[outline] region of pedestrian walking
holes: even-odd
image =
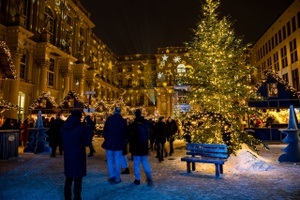
[[[91,121],[87,120],[87,127],[81,121],[82,116],[82,112],[78,110],[73,110],[61,129],[61,133],[64,150],[64,172],[66,178],[64,188],[64,194],[65,200],[72,200],[72,185],[74,181],[73,191],[74,199],[77,200],[81,199],[82,182],[82,178],[87,175],[86,156],[86,149],[90,144],[90,131],[89,126],[92,126]]]
[[[154,130],[155,138],[157,146],[157,157],[159,161],[160,162],[164,161],[163,156],[164,158],[164,151],[166,151],[165,148],[165,144],[167,140],[168,133],[168,129],[167,125],[163,116],[161,116],[156,124],[155,123]],[[167,152],[165,152],[165,157],[167,157]]]
[[[46,133],[48,136],[49,146],[50,146],[52,150],[51,153],[51,157],[55,157],[56,155],[56,150],[58,146],[60,155],[64,154],[63,153],[63,148],[61,136],[60,131],[64,123],[65,122],[61,119],[59,113],[56,117],[56,120],[53,116],[50,120],[49,123],[49,128],[47,132]]]
[[[150,164],[148,160],[148,149],[149,129],[149,125],[147,121],[141,114],[141,110],[137,109],[135,112],[135,119],[131,125],[130,127],[131,135],[130,141],[131,145],[131,152],[133,156],[134,168],[134,174],[135,178],[134,182],[136,185],[140,185],[141,179],[140,166],[141,164],[143,168],[146,175],[146,181],[148,186],[151,186],[153,183],[152,176],[152,172]]]
[[[174,152],[173,144],[175,139],[175,135],[176,135],[178,131],[178,127],[176,121],[170,117],[168,117],[168,119],[166,123],[167,123],[168,129],[168,134],[167,139],[169,143],[169,156],[173,156],[172,155]]]
[[[92,120],[90,115],[87,115],[86,118],[85,123],[87,123],[87,117],[88,118],[89,118],[88,120],[91,121],[91,127],[89,127],[91,135],[90,133],[90,139],[89,152],[88,157],[92,157],[96,151],[95,150],[93,144],[93,140],[95,127],[96,125],[95,126],[95,121]]]
[[[120,107],[116,107],[113,115],[109,116],[106,121],[104,126],[103,133],[104,141],[102,145],[102,147],[106,150],[106,154],[108,173],[109,177],[108,181],[111,183],[120,183],[121,181],[120,175],[121,173],[121,162],[122,152],[124,148],[124,145],[126,145],[127,129],[127,123],[125,119],[121,116],[121,109]]]

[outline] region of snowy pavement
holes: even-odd
[[[215,178],[214,164],[196,164],[197,170],[188,175],[186,172],[186,163],[180,161],[180,158],[185,155],[184,143],[181,141],[175,141],[175,147],[177,147],[173,156],[167,158],[160,164],[156,158],[155,152],[150,152],[149,159],[152,167],[154,184],[152,187],[148,187],[143,179],[140,186],[133,185],[133,162],[129,160],[130,170],[130,175],[121,175],[122,182],[113,186],[107,182],[107,171],[105,159],[105,153],[101,146],[103,138],[94,138],[94,144],[97,153],[92,157],[87,158],[88,174],[83,180],[82,200],[120,200],[137,199],[141,200],[145,199],[166,200],[196,200],[200,199],[205,200],[215,199],[254,200],[266,199],[271,200],[286,200],[300,199],[300,165],[292,163],[278,163],[277,158],[283,153],[281,149],[288,145],[284,144],[269,144],[270,150],[266,150],[261,146],[258,156],[256,153],[245,147],[237,153],[237,156],[231,156],[224,166],[224,174],[219,178]],[[49,154],[40,154],[24,153],[20,152],[18,158],[13,158],[6,160],[0,160],[0,200],[26,200],[30,199],[37,200],[59,200],[63,199],[63,188],[65,178],[63,172],[63,157],[59,155],[52,159]]]

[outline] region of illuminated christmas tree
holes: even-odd
[[[217,10],[221,1],[217,0],[206,0],[206,4],[204,4],[202,10],[203,16],[198,24],[192,41],[186,44],[194,67],[187,69],[187,73],[182,78],[184,83],[190,86],[190,91],[188,98],[192,109],[185,117],[188,130],[184,130],[190,133],[192,142],[215,143],[224,143],[228,144],[231,151],[234,152],[240,148],[242,143],[248,143],[254,148],[260,142],[250,135],[246,134],[243,129],[243,117],[254,110],[249,108],[247,103],[249,98],[255,98],[255,92],[250,84],[250,74],[253,72],[254,68],[246,64],[248,45],[242,45],[242,39],[236,36],[227,16],[219,20]]]

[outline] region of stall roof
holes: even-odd
[[[9,101],[8,101],[1,99],[0,100],[0,114],[7,110],[17,110],[18,108],[18,106],[14,104]]]
[[[81,109],[88,108],[88,105],[80,98],[79,94],[75,93],[74,91],[70,90],[68,93],[68,94],[60,104],[61,109],[64,111],[64,110]]]
[[[300,107],[300,92],[295,89],[294,87],[290,86],[288,82],[282,79],[274,70],[270,69],[268,69],[264,74],[264,76],[260,82],[255,85],[255,88],[258,94],[262,96],[262,100],[257,100],[249,101],[248,105],[251,107],[263,108],[267,109],[268,108],[274,109],[279,108],[289,108],[290,105],[293,105],[295,107]]]
[[[17,75],[15,67],[12,61],[10,51],[8,47],[4,41],[0,41],[0,79],[16,79],[17,77]]]
[[[42,92],[42,94],[37,98],[33,104],[29,106],[29,110],[32,110],[32,114],[33,113],[37,114],[39,112],[37,111],[42,111],[43,114],[56,113],[59,108],[58,104],[55,101],[54,97],[51,96],[50,92]]]

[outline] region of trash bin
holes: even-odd
[[[15,129],[10,129],[8,130],[0,130],[0,159],[6,159],[14,157],[18,157],[19,136],[19,130]]]

